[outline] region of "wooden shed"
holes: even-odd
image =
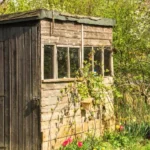
[[[55,11],[50,11],[42,9],[26,12],[0,16],[0,150],[49,150],[56,149],[60,146],[62,141],[68,136],[82,135],[86,131],[82,127],[87,124],[82,123],[82,117],[79,112],[77,116],[75,117],[78,123],[78,127],[74,127],[71,132],[64,132],[68,129],[70,129],[69,122],[70,116],[62,116],[66,120],[59,122],[59,127],[58,125],[59,111],[66,107],[67,101],[67,97],[61,102],[56,112],[52,114],[51,110],[56,106],[60,93],[60,89],[64,88],[70,82],[74,81],[76,71],[83,66],[84,61],[93,48],[96,49],[94,56],[92,56],[92,61],[93,65],[92,70],[97,72],[105,76],[106,82],[112,84],[113,69],[112,46],[112,28],[115,24],[114,20],[110,19],[90,17],[66,14]],[[105,65],[100,68],[93,64],[95,59]]]

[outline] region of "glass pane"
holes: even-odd
[[[78,72],[79,66],[79,55],[78,51],[79,53],[79,48],[69,48],[70,56],[70,77],[75,77],[76,75],[77,70]]]
[[[104,74],[105,76],[109,76],[111,73],[111,66],[110,61],[111,55],[111,51],[110,47],[105,47],[104,50]]]
[[[87,63],[91,63],[92,61],[92,47],[84,47],[84,63],[86,64]]]
[[[53,77],[53,56],[54,46],[49,45],[45,45],[44,48],[44,79],[52,79]]]
[[[94,72],[99,73],[97,74],[101,74],[102,69],[100,68],[102,68],[101,64],[102,66],[101,62],[102,58],[102,53],[101,48],[97,47],[94,47]]]
[[[58,78],[67,78],[68,76],[67,67],[68,69],[67,65],[67,61],[68,57],[67,56],[67,52],[68,48],[66,47],[57,47],[57,52],[58,66]]]

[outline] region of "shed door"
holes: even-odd
[[[0,42],[0,150],[40,150],[40,137],[39,110],[39,106],[37,102],[39,98],[39,90],[40,80],[39,76],[40,71],[39,70],[40,58],[39,47],[40,49],[39,40],[38,24],[34,23],[30,23],[10,24],[3,26],[2,31],[0,28],[0,39],[3,43]],[[1,35],[3,35],[3,38],[1,38]]]
[[[0,150],[3,150],[4,148],[4,68],[3,53],[3,42],[0,42]]]

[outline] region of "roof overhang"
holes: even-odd
[[[71,22],[75,22],[81,24],[85,24],[101,26],[109,26],[111,27],[115,25],[115,20],[106,18],[102,18],[86,16],[75,15],[63,13],[57,11],[41,9],[37,9],[39,10],[36,10],[25,12],[11,14],[3,15],[0,16],[0,24],[4,24],[20,22],[35,20],[52,19],[58,20],[66,22],[68,21]]]

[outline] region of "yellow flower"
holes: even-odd
[[[135,122],[136,122],[136,117],[133,117],[132,121]]]
[[[103,148],[102,146],[101,150],[105,150],[104,146]]]
[[[120,129],[120,125],[116,125],[116,129],[119,130]]]

